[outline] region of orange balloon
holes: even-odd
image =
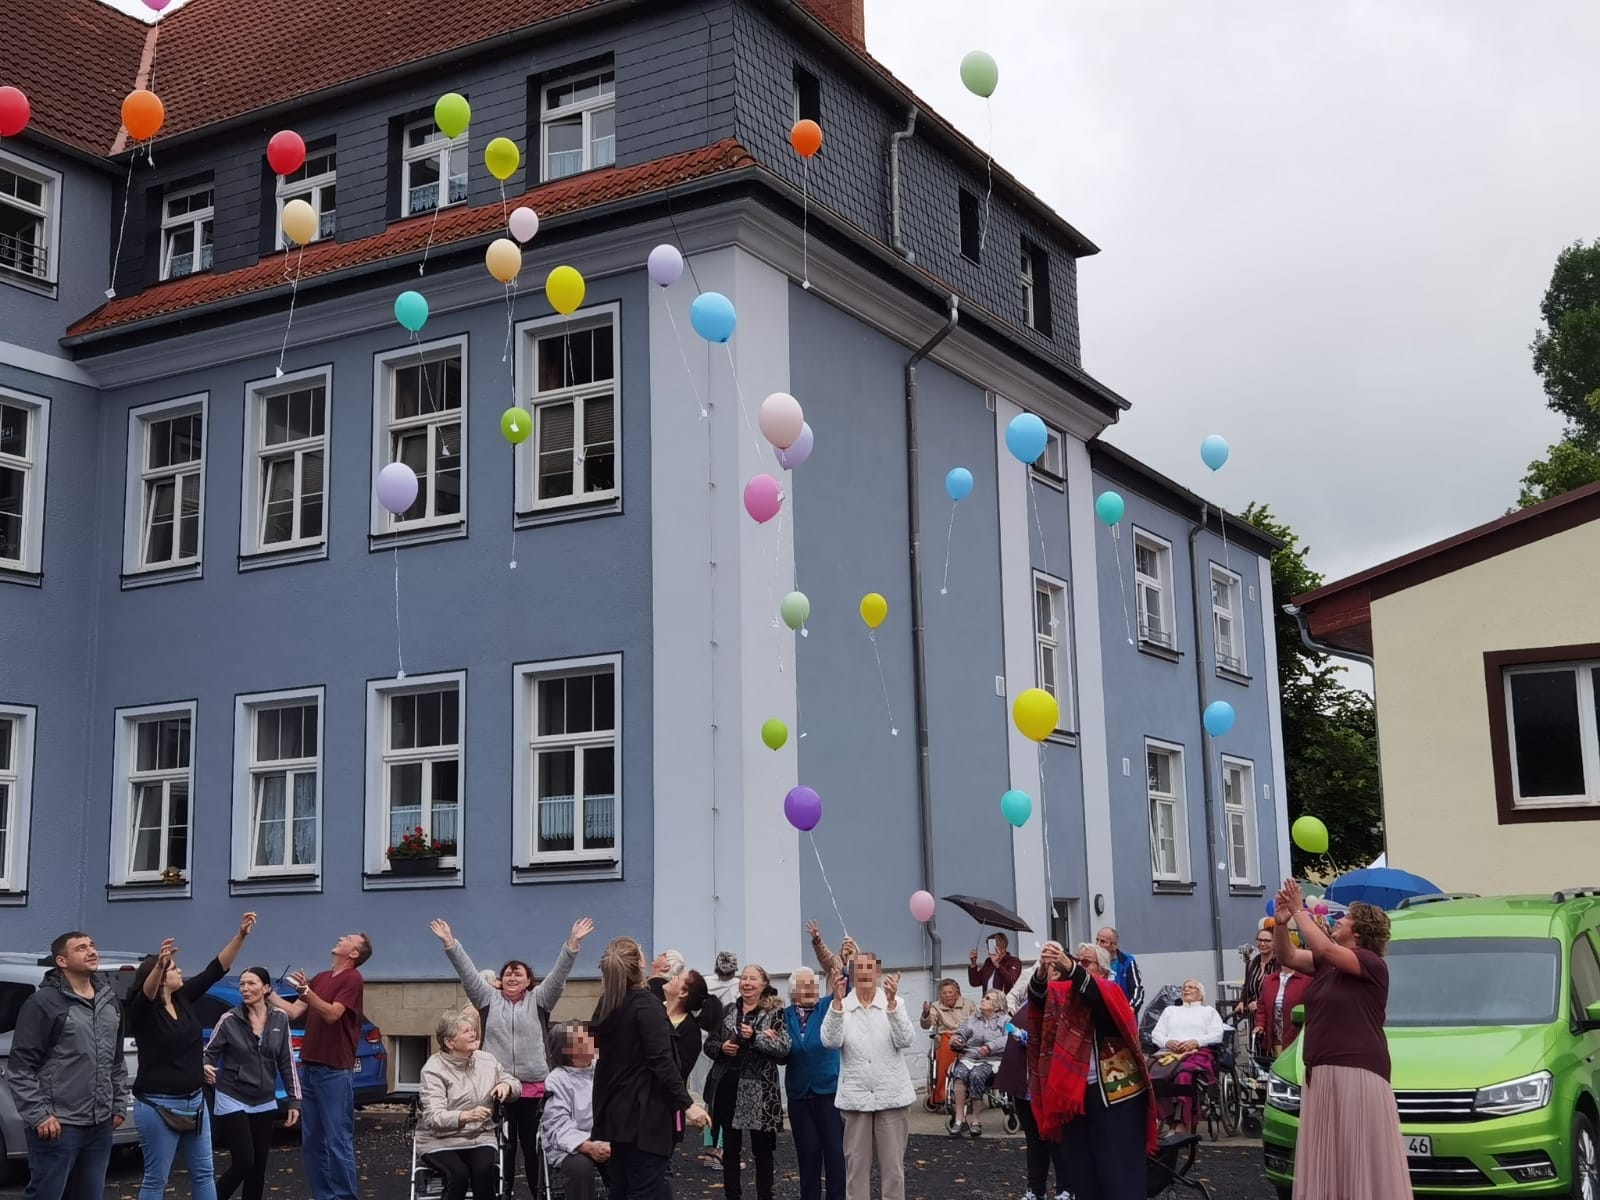
[[[130,92],[123,102],[121,110],[122,122],[131,137],[136,141],[145,141],[154,137],[164,122],[165,110],[162,101],[152,92],[142,89]]]
[[[821,147],[823,139],[822,131],[818,123],[810,119],[801,119],[793,125],[790,136],[791,144],[797,153],[804,158],[809,158],[815,155]]]

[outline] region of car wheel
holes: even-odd
[[[1585,1113],[1579,1112],[1574,1115],[1572,1129],[1572,1161],[1571,1194],[1574,1200],[1600,1200],[1600,1161],[1597,1157],[1596,1133],[1594,1121]]]

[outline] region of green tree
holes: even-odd
[[[1600,438],[1590,434],[1571,432],[1559,442],[1548,447],[1547,457],[1531,462],[1523,479],[1516,507],[1525,508],[1600,479]]]
[[[1297,621],[1281,610],[1292,598],[1321,586],[1324,578],[1307,563],[1309,552],[1289,525],[1276,517],[1267,505],[1251,503],[1241,517],[1285,544],[1272,557],[1274,613],[1290,821],[1306,813],[1320,818],[1329,829],[1329,853],[1314,857],[1293,846],[1292,867],[1297,876],[1314,867],[1342,871],[1365,865],[1384,850],[1375,711],[1369,695],[1343,685],[1341,666],[1303,644]]]
[[[1517,507],[1526,507],[1600,479],[1600,240],[1590,244],[1574,243],[1559,254],[1539,310],[1545,327],[1536,333],[1531,346],[1534,370],[1542,379],[1548,408],[1567,419],[1563,440],[1549,447],[1545,458],[1531,462],[1523,479]]]

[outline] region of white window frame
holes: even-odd
[[[597,112],[616,109],[616,79],[613,65],[572,72],[540,84],[539,92],[540,126],[540,179],[544,182],[571,177],[604,166],[614,165],[616,160],[616,135],[614,127],[610,160],[605,162],[596,162],[593,115]],[[557,174],[552,173],[548,134],[550,125],[570,121],[575,116],[581,117],[582,141],[582,164],[578,169]],[[603,84],[608,76],[612,91],[558,110],[549,108],[549,93],[564,86],[598,77]]]
[[[211,269],[214,243],[215,191],[213,182],[174,191],[162,198],[160,280],[183,278]],[[174,236],[188,229],[193,235],[194,241],[191,269],[175,274],[173,270],[174,253],[172,248]],[[196,196],[202,193],[211,193],[212,205],[174,215],[170,208],[175,201]]]
[[[28,287],[49,287],[59,281],[60,211],[63,192],[63,177],[60,173],[9,153],[0,147],[0,167],[44,186],[44,202],[42,206],[31,205],[13,196],[0,202],[6,205],[32,214],[44,222],[44,231],[39,243],[45,253],[45,272],[40,274],[9,267],[0,267],[0,281]]]
[[[1243,615],[1243,587],[1242,576],[1213,561],[1210,568],[1213,638],[1215,662],[1217,670],[1242,676],[1248,674]],[[1224,654],[1222,630],[1225,621],[1229,627],[1230,654]],[[1225,589],[1225,604],[1217,604],[1216,589],[1219,584]]]
[[[317,215],[318,227],[313,242],[333,238],[336,232],[337,180],[337,155],[335,147],[307,150],[306,163],[289,177],[276,176],[276,245],[279,250],[293,248],[282,228],[282,216],[285,205],[293,199],[305,199]],[[322,158],[329,159],[332,165],[313,176],[303,174],[311,163]],[[334,188],[334,207],[327,207],[325,192],[326,188]]]
[[[10,762],[0,762],[0,787],[7,789],[4,847],[0,851],[0,904],[19,902],[25,898],[28,886],[30,821],[34,786],[34,746],[37,709],[32,706],[0,704],[0,723],[9,723],[11,727]]]
[[[1146,764],[1144,777],[1150,825],[1151,865],[1152,881],[1159,883],[1190,883],[1190,864],[1187,825],[1187,800],[1184,747],[1148,737],[1145,741]],[[1157,803],[1167,806],[1172,813],[1173,871],[1164,870],[1157,862],[1159,833],[1155,819]],[[1153,754],[1165,754],[1171,759],[1170,775],[1173,790],[1169,793],[1158,793],[1149,787],[1148,757]]]
[[[1070,586],[1066,580],[1035,570],[1033,574],[1035,662],[1035,683],[1040,689],[1049,690],[1045,683],[1044,663],[1047,656],[1053,657],[1055,681],[1053,694],[1057,700],[1060,714],[1057,733],[1069,733],[1076,728],[1072,661],[1071,612]],[[1050,598],[1053,629],[1046,630],[1039,628],[1039,600],[1042,595]]]
[[[559,660],[517,664],[513,667],[515,760],[514,765],[513,868],[525,869],[569,865],[591,868],[594,878],[620,878],[624,845],[624,794],[623,757],[624,738],[623,715],[624,678],[622,654],[609,654]],[[537,776],[534,762],[540,745],[595,747],[609,740],[613,746],[615,794],[613,809],[614,847],[593,850],[537,851]],[[612,672],[614,704],[613,729],[606,734],[565,735],[542,742],[535,734],[537,711],[537,687],[539,680],[559,676],[595,673],[608,669]],[[581,754],[579,758],[579,783],[581,789]]]
[[[18,571],[30,575],[38,575],[42,570],[42,545],[45,517],[46,475],[48,462],[50,401],[47,397],[33,395],[6,388],[0,388],[0,404],[26,409],[29,414],[29,437],[25,455],[21,458],[0,452],[0,467],[18,470],[25,474],[22,519],[22,549],[20,558],[0,558],[0,570]]]
[[[206,530],[206,464],[209,458],[207,446],[210,437],[209,392],[148,404],[129,409],[127,447],[124,546],[124,577],[147,576],[146,582],[176,578],[199,577],[203,566]],[[191,413],[198,412],[202,419],[200,461],[177,471],[148,472],[151,481],[163,474],[182,475],[197,470],[199,478],[199,524],[195,556],[148,565],[144,561],[146,454],[147,432],[151,424]],[[175,514],[181,501],[181,489],[174,494]],[[176,530],[174,546],[179,544]]]
[[[1045,449],[1034,463],[1029,465],[1032,478],[1057,490],[1064,490],[1066,469],[1063,436],[1061,431],[1047,424],[1046,429],[1047,435]]]
[[[621,313],[619,304],[608,304],[578,311],[570,319],[556,315],[523,321],[516,325],[516,370],[519,396],[534,418],[533,434],[516,448],[515,461],[517,514],[543,516],[569,509],[620,508],[623,478]],[[541,410],[557,404],[574,403],[572,462],[574,489],[583,475],[582,406],[610,394],[613,413],[613,488],[589,493],[575,492],[539,500],[538,451],[543,424]],[[545,337],[576,333],[608,324],[612,331],[612,379],[536,394],[538,342]]]
[[[406,217],[438,211],[467,202],[469,183],[469,130],[452,139],[444,137],[431,116],[405,123],[401,132],[400,150],[402,158],[401,181],[401,216]],[[413,206],[412,199],[411,171],[413,164],[434,158],[439,168],[439,181],[442,203],[427,207]],[[410,144],[412,132],[418,129],[430,129],[437,135],[416,146]],[[459,199],[455,197],[453,180],[462,179]],[[462,168],[453,174],[449,168],[457,164]]]
[[[1221,783],[1224,814],[1223,836],[1229,883],[1233,886],[1252,887],[1261,885],[1261,874],[1253,761],[1223,754],[1220,759]],[[1243,837],[1244,870],[1239,872],[1235,854],[1235,828]],[[1230,776],[1234,780],[1230,795]]]
[[[244,424],[240,526],[240,557],[265,556],[274,562],[326,556],[331,484],[329,465],[331,450],[331,425],[334,370],[331,364],[277,377],[247,382],[244,389]],[[322,531],[318,536],[268,544],[263,540],[265,517],[265,472],[268,461],[292,455],[296,458],[296,522],[300,520],[302,465],[304,454],[316,451],[319,445],[323,456],[322,503]],[[264,444],[268,401],[282,394],[296,392],[318,384],[324,388],[323,434],[318,438],[308,438],[267,449]]]
[[[451,357],[459,357],[461,405],[457,411],[459,426],[460,513],[401,522],[380,505],[373,488],[370,503],[370,532],[373,537],[391,537],[406,541],[465,533],[467,526],[469,496],[470,390],[468,340],[465,334],[374,355],[372,477],[375,481],[382,468],[394,460],[393,440],[396,430],[451,423],[440,414],[407,419],[398,426],[391,421],[394,371]],[[432,489],[436,475],[431,468],[425,486]],[[434,457],[431,449],[434,438],[430,433],[430,469]]]
[[[186,896],[194,873],[198,806],[194,784],[194,764],[198,743],[197,702],[187,702],[116,709],[110,850],[109,881],[113,886],[162,883],[161,871],[134,872],[131,860],[134,841],[131,823],[134,815],[133,796],[136,774],[137,726],[146,721],[187,718],[189,722],[189,761],[187,767],[158,772],[147,772],[140,778],[144,782],[175,782],[181,778],[188,783],[187,859],[183,886],[163,888],[161,895]]]
[[[320,884],[323,859],[325,812],[323,800],[325,768],[323,763],[326,689],[320,686],[241,695],[235,701],[233,761],[234,765],[232,828],[232,884],[277,884],[273,890],[294,890],[293,883],[308,884],[313,889]],[[256,795],[258,780],[277,771],[292,775],[308,771],[316,773],[316,854],[314,863],[259,866],[254,863]],[[256,753],[257,714],[267,709],[301,707],[309,703],[316,704],[317,755],[293,759],[259,760]],[[291,826],[285,837],[292,840],[293,781],[286,782],[286,812],[291,814]]]
[[[1138,527],[1134,527],[1133,545],[1135,594],[1138,639],[1140,643],[1171,651],[1177,651],[1176,612],[1174,598],[1174,559],[1171,543]],[[1159,595],[1165,625],[1158,631],[1150,628],[1147,596],[1152,590]],[[1148,575],[1138,570],[1138,552],[1141,548],[1154,552],[1157,557],[1158,576]]]
[[[1024,324],[1031,329],[1035,327],[1035,281],[1033,253],[1024,245],[1020,252],[1019,282],[1021,287]]]
[[[1502,668],[1502,685],[1504,696],[1508,766],[1512,785],[1513,807],[1518,810],[1589,808],[1600,806],[1600,727],[1597,723],[1593,670],[1600,669],[1600,660],[1566,660],[1560,661],[1526,663]],[[1583,758],[1585,793],[1580,795],[1523,797],[1518,761],[1515,705],[1511,685],[1512,677],[1521,674],[1549,673],[1563,670],[1575,672],[1580,744]]]
[[[440,746],[387,752],[390,697],[455,688],[458,699],[456,758],[458,763],[457,804],[457,854],[441,858],[441,865],[452,873],[435,882],[454,883],[465,876],[465,818],[467,810],[467,676],[465,670],[394,679],[368,681],[367,690],[367,759],[365,868],[369,883],[389,884],[388,837],[389,822],[388,765],[401,761],[429,761],[443,757]],[[426,876],[396,880],[408,885],[428,884]],[[429,774],[424,772],[425,787]]]

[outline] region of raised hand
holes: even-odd
[[[975,948],[969,952],[969,959],[970,965],[975,967],[979,960],[979,951]]]
[[[820,938],[820,928],[818,923],[815,919],[807,920],[806,927],[806,931],[809,937],[813,939]]]
[[[834,996],[838,1006],[842,1008],[845,999],[848,993],[848,983],[842,972],[835,967],[828,972],[828,980],[830,989]]]
[[[454,944],[453,932],[448,922],[441,918],[434,918],[430,923],[430,929],[447,949]]]
[[[593,932],[595,925],[594,921],[588,917],[583,917],[573,923],[568,940],[568,946],[576,952],[581,945],[583,939]]]
[[[883,983],[887,1006],[891,1010],[895,1007],[900,977],[899,972],[885,977]]]
[[[158,952],[157,968],[164,970],[171,965],[177,949],[174,938],[169,937],[164,939]]]
[[[1303,896],[1301,887],[1298,881],[1292,877],[1285,880],[1282,895],[1287,902],[1291,912],[1296,911],[1303,906]]]
[[[847,964],[852,961],[854,957],[858,952],[858,946],[854,939],[847,935],[842,941],[840,954]]]
[[[239,927],[239,934],[243,937],[247,937],[253,929],[258,919],[257,915],[254,911],[250,911],[243,914]]]

